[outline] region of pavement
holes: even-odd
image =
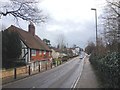
[[[96,77],[95,72],[91,65],[89,61],[89,59],[90,58],[86,57],[84,63],[84,65],[82,73],[77,83],[76,88],[99,88],[99,83],[97,79],[97,75]]]

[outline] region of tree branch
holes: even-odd
[[[114,10],[116,9],[111,6],[113,5],[117,7],[120,8],[119,2],[118,1],[118,5],[107,0],[106,0],[110,5],[110,7],[119,17],[120,15],[119,11],[118,13],[117,10]]]
[[[46,18],[47,19],[45,15],[42,15],[42,10],[40,10],[36,7],[38,6],[34,4],[39,3],[34,0],[32,1],[27,1],[29,0],[25,1],[13,0],[9,0],[12,2],[12,6],[10,3],[10,5],[6,5],[6,6],[2,8],[7,9],[7,11],[6,12],[2,11],[0,11],[0,15],[7,16],[9,14],[10,14],[16,18],[17,17],[18,17],[24,20],[29,21],[31,20],[32,21],[35,23],[45,22]],[[17,10],[13,10],[18,7],[19,7]]]

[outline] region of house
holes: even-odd
[[[67,54],[71,59],[73,57],[73,53],[72,48],[67,48]]]
[[[80,47],[75,47],[75,52],[76,56],[79,55],[80,51]]]
[[[61,49],[53,47],[51,47],[52,53],[52,55],[53,59],[57,58],[61,58],[68,55],[67,54],[67,53]]]
[[[68,54],[70,57],[74,56],[72,57],[77,56],[78,56],[80,52],[80,47],[75,47],[71,48],[68,48]]]
[[[6,30],[12,31],[18,33],[19,36],[21,41],[22,47],[22,53],[20,58],[24,59],[26,63],[26,64],[31,66],[32,70],[34,70],[36,66],[37,67],[40,63],[40,61],[51,61],[52,59],[52,55],[51,57],[52,52],[46,44],[36,35],[35,34],[35,27],[33,23],[31,21],[28,27],[28,31],[26,31],[22,29],[12,25]]]
[[[52,58],[54,59],[58,59],[60,57],[60,53],[58,49],[53,47],[51,48],[52,52]]]
[[[75,48],[71,48],[73,56],[76,56],[76,52]]]

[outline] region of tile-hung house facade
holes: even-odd
[[[52,59],[51,52],[52,54],[52,52],[46,44],[36,35],[35,34],[35,27],[31,21],[28,27],[28,31],[26,31],[17,27],[16,27],[12,25],[6,30],[17,32],[21,40],[22,46],[22,51],[21,58],[23,58],[28,65],[31,65],[32,70],[34,70],[36,66],[37,67],[39,65],[40,61],[46,60],[47,61],[51,61]]]

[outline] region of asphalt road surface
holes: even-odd
[[[2,89],[3,88],[73,88],[75,85],[75,83],[78,78],[81,74],[83,66],[84,59],[80,59],[80,57],[75,57],[77,58],[74,58],[71,60],[61,65],[50,70],[46,71],[42,73],[37,74],[23,79],[13,82],[3,85]]]

